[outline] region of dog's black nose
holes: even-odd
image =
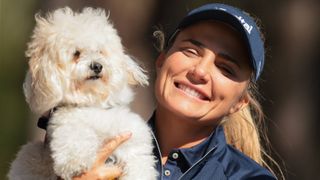
[[[97,74],[99,74],[102,70],[103,66],[99,63],[95,62],[92,62],[90,65],[90,69],[92,70]]]

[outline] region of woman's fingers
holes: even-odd
[[[131,137],[132,133],[128,132],[119,135],[115,137],[103,145],[103,146],[100,150],[97,156],[97,160],[96,163],[99,164],[103,163],[103,165],[108,158],[113,152],[113,151],[123,143],[129,139]]]
[[[104,144],[100,150],[97,155],[97,159],[90,170],[78,176],[73,177],[73,180],[82,180],[82,179],[86,180],[90,179],[97,180],[110,180],[119,178],[123,173],[123,164],[119,163],[114,163],[116,164],[110,163],[105,163],[108,158],[112,158],[111,154],[112,154],[115,149],[130,138],[132,134],[129,131],[128,133],[124,133],[117,136],[113,138],[109,141]],[[112,162],[112,159],[109,161]]]
[[[123,167],[121,166],[100,166],[97,170],[97,172],[98,176],[102,179],[110,180],[112,179],[116,179],[120,177],[123,173]]]

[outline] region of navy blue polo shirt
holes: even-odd
[[[180,179],[186,180],[195,179],[199,180],[216,179],[218,180],[223,179],[232,179],[236,180],[245,179],[273,180],[276,179],[270,172],[242,153],[226,143],[224,132],[222,126],[218,126],[212,134],[205,140],[196,146],[189,148],[174,149],[169,153],[167,161],[164,165],[161,162],[161,152],[156,139],[155,124],[155,112],[148,122],[154,133],[154,155],[156,156],[157,162],[156,167],[159,173],[158,180],[176,180]]]

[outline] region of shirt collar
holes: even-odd
[[[172,149],[175,151],[180,151],[189,164],[190,166],[195,163],[199,160],[209,152],[213,150],[211,149],[217,148],[218,150],[226,146],[226,142],[223,127],[220,125],[215,128],[215,130],[210,134],[211,135],[199,144],[190,148],[188,148]],[[148,122],[149,126],[151,127],[156,138],[157,134],[155,126],[155,111],[152,116]]]
[[[219,125],[220,126],[216,127],[215,131],[212,132],[209,137],[208,137],[203,141],[201,143],[190,148],[181,148],[180,150],[183,155],[190,165],[194,164],[195,163],[203,157],[209,152],[213,150],[215,148],[220,148],[226,145],[225,136],[224,137],[223,127]]]

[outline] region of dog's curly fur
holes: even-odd
[[[141,67],[128,55],[124,51],[120,38],[102,9],[85,8],[81,13],[73,12],[70,8],[66,7],[47,14],[46,18],[36,14],[36,26],[26,54],[29,59],[29,68],[24,85],[24,92],[31,109],[39,117],[54,108],[58,109],[51,116],[47,129],[48,145],[41,142],[29,143],[23,146],[12,164],[8,175],[9,179],[55,179],[59,176],[64,179],[69,179],[89,169],[95,161],[97,152],[104,141],[126,131],[132,132],[132,137],[114,152],[117,162],[113,165],[124,164],[124,176],[120,179],[144,179],[148,180],[155,179],[157,174],[154,165],[154,158],[152,154],[152,140],[151,131],[143,120],[136,114],[130,111],[128,105],[133,98],[133,93],[130,87],[131,84],[148,85],[147,77]]]

